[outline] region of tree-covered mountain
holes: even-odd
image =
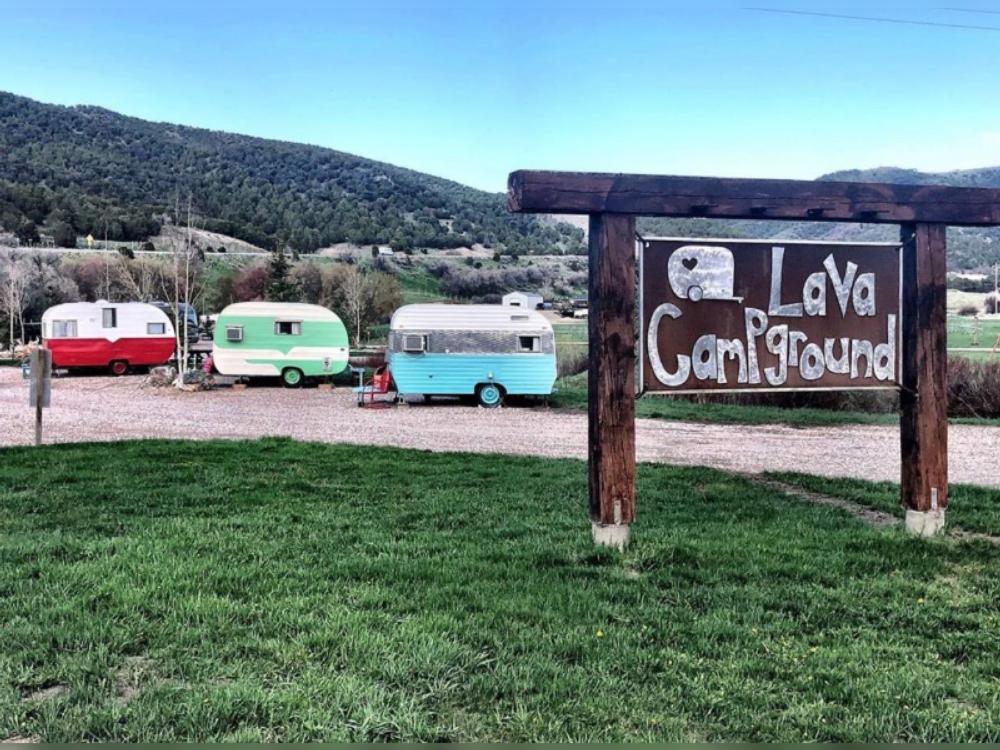
[[[185,219],[189,193],[198,226],[270,248],[281,242],[304,252],[341,242],[392,244],[396,249],[457,247],[479,243],[509,253],[583,252],[583,232],[570,225],[509,214],[503,194],[491,194],[436,177],[325,148],[141,120],[91,106],[68,107],[46,104],[0,91],[0,227],[34,240],[40,227],[61,239],[88,233],[120,240],[142,239],[157,232],[164,215]]]
[[[736,237],[844,241],[896,241],[899,237],[898,228],[890,225],[814,222],[726,221],[706,219],[678,219],[646,218],[639,221],[639,229],[643,234],[665,236]],[[841,171],[822,176],[819,180],[893,183],[900,184],[934,184],[961,187],[987,187],[1000,188],[1000,167],[994,167],[937,173],[928,173],[893,167],[881,167],[876,169]],[[981,270],[1000,262],[1000,228],[985,229],[954,227],[948,230],[948,258],[950,270]]]

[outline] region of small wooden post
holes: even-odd
[[[635,434],[634,411],[635,345],[634,319],[635,299],[635,220],[632,216],[601,213],[591,215],[589,229],[589,374],[588,387],[589,509],[595,543],[623,548],[628,542],[629,526],[635,518]]]
[[[902,502],[906,509],[906,525],[911,532],[924,536],[934,535],[944,527],[944,510],[948,503],[947,464],[947,353],[946,328],[946,227],[942,224],[912,223],[901,226],[903,276],[902,329],[901,453],[902,463],[901,488]]]
[[[45,352],[39,348],[31,353],[31,375],[34,386],[35,428],[35,445],[39,447],[42,443],[42,431],[43,409],[45,382]]]

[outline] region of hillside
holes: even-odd
[[[462,247],[478,243],[500,251],[517,253],[582,252],[582,231],[570,225],[507,213],[504,195],[483,192],[447,180],[325,148],[141,120],[91,106],[62,107],[0,92],[0,227],[32,240],[36,227],[53,234],[57,240],[90,233],[115,240],[139,240],[158,233],[162,222],[186,220],[187,195],[192,196],[194,220],[199,227],[272,249],[279,241],[305,252],[340,243],[393,245],[396,249]]]
[[[639,229],[642,233],[656,235],[781,238],[786,239],[845,241],[894,241],[898,239],[898,230],[893,225],[848,224],[817,222],[731,221],[704,219],[674,219],[649,218],[640,220]],[[881,167],[876,169],[843,171],[821,176],[819,180],[842,181],[883,182],[906,184],[937,184],[961,187],[1000,187],[1000,167],[995,167],[939,173],[928,173],[892,167]],[[950,270],[965,270],[982,269],[1000,262],[1000,228],[975,229],[955,227],[948,231],[948,257]]]

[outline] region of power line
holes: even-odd
[[[758,7],[746,7],[745,10],[768,13],[805,16],[885,23],[903,25],[912,25],[969,30],[1000,31],[1000,27],[994,26],[989,26],[928,21],[894,18],[862,16],[822,12]]]
[[[980,14],[989,15],[1000,15],[1000,11],[994,10],[987,10],[966,8],[946,7],[938,9],[942,10],[954,12],[959,12]]]

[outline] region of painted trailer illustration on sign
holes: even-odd
[[[287,387],[298,387],[309,378],[335,375],[348,367],[349,345],[346,329],[338,316],[327,308],[310,304],[267,302],[247,302],[229,305],[219,315],[215,325],[213,341],[213,361],[215,369],[223,375],[234,376],[280,377]]]
[[[543,396],[551,394],[556,376],[556,361],[554,335],[551,324],[538,312],[499,305],[414,304],[401,307],[393,314],[390,325],[388,356],[389,368],[400,395],[449,396],[475,395],[483,407],[498,407],[505,397],[514,395]]]
[[[107,368],[115,375],[124,375],[132,368],[164,365],[173,357],[175,348],[174,328],[167,315],[152,305],[137,302],[115,303],[100,300],[95,303],[83,302],[59,304],[47,309],[42,317],[42,335],[44,346],[52,352],[53,367],[64,369]]]
[[[686,245],[677,249],[669,258],[667,269],[670,286],[677,297],[695,302],[702,300],[720,300],[740,302],[742,298],[733,296],[735,273],[735,264],[732,252],[727,247],[700,245]]]

